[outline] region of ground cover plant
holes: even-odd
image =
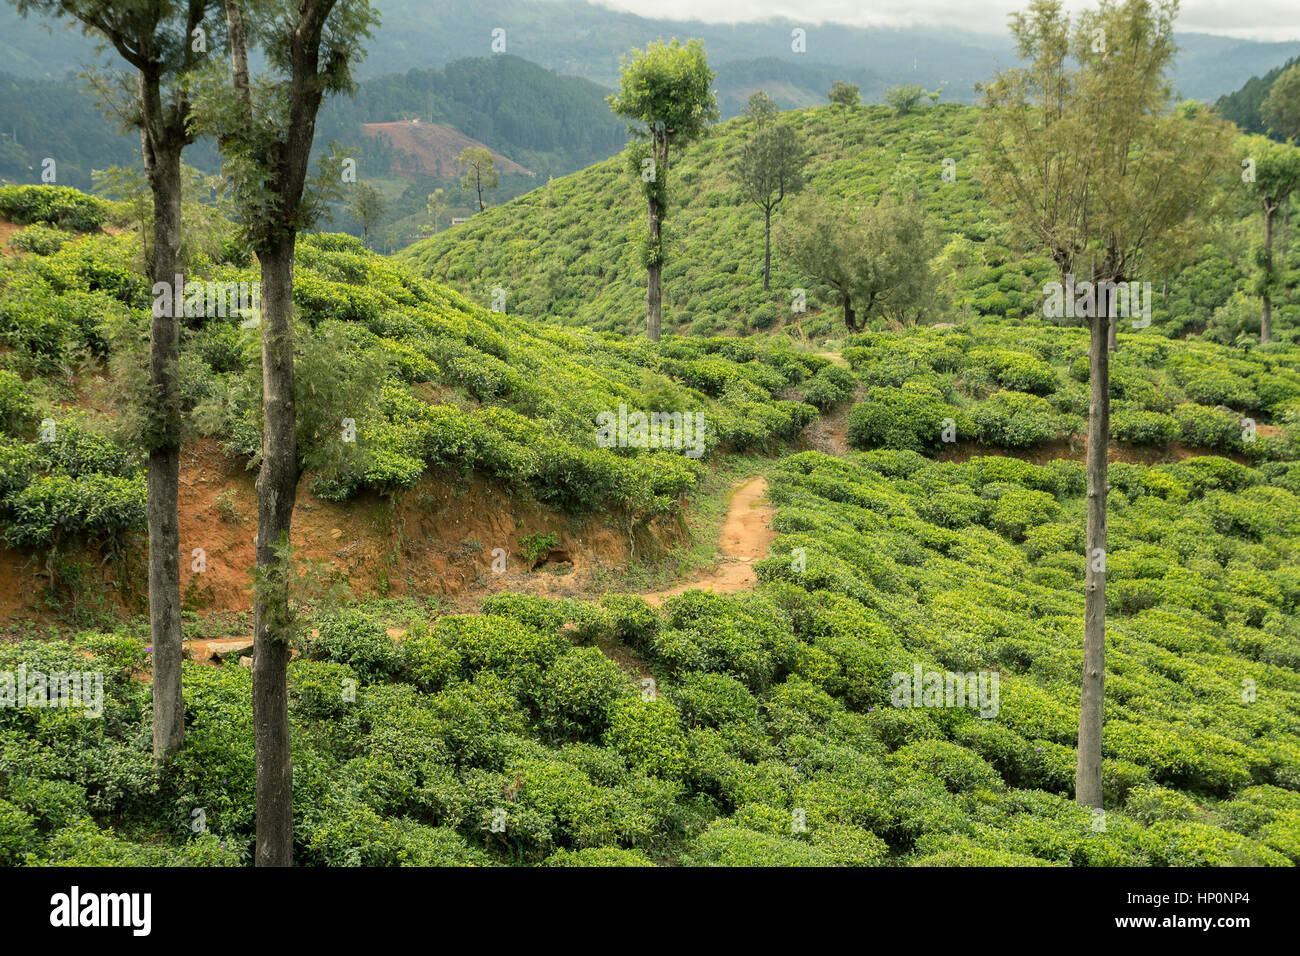
[[[82,20],[141,74],[116,103],[140,130],[144,167],[95,171],[107,199],[57,185],[53,157],[38,175],[51,185],[0,185],[0,858],[2,866],[1296,866],[1300,849],[1300,248],[1290,237],[1300,184],[1300,69],[1279,72],[1253,114],[1275,138],[1241,135],[1213,109],[1172,92],[1176,0],[1109,0],[1067,19],[1058,0],[1035,0],[1010,29],[1021,60],[978,88],[981,107],[956,105],[910,81],[865,105],[857,73],[829,80],[828,105],[784,111],[756,89],[743,116],[717,125],[716,66],[699,39],[646,42],[625,57],[609,113],[632,123],[624,154],[520,193],[519,171],[495,199],[499,143],[471,141],[458,160],[475,213],[390,258],[379,254],[386,206],[439,225],[465,198],[402,176],[383,144],[359,155],[322,135],[362,115],[338,111],[379,13],[368,0],[237,1],[193,32],[204,3],[118,18],[116,3],[20,3]],[[416,129],[431,73],[400,78],[403,130]],[[579,116],[559,100],[513,130],[544,152],[544,126]],[[209,176],[180,163],[196,136],[214,138],[222,172]],[[506,59],[448,73],[490,84],[537,68]],[[1126,284],[1116,309],[1082,289],[1083,275]],[[332,208],[352,210],[364,239],[318,228]]]
[[[503,594],[485,602],[479,614],[438,616],[382,604],[327,609],[302,622],[302,656],[290,666],[295,772],[295,856],[308,864],[799,865],[1292,865],[1300,856],[1300,679],[1300,562],[1300,486],[1295,464],[1244,465],[1211,455],[1160,466],[1117,466],[1111,568],[1111,697],[1105,738],[1105,822],[1070,801],[1082,575],[1078,559],[1083,471],[1073,461],[1040,466],[1001,457],[937,464],[913,452],[880,450],[846,460],[811,452],[785,458],[772,480],[778,538],[753,594],[686,593],[656,610],[632,594],[582,602]],[[137,745],[148,724],[143,649],[130,632],[80,635],[73,645],[30,641],[2,646],[4,668],[70,669],[83,649],[110,673],[102,722],[55,711],[3,710],[4,847],[10,862],[234,864],[249,858],[253,759],[246,669],[186,664],[188,743],[174,766],[158,773]],[[892,699],[891,675],[923,670],[1000,673],[996,716],[960,707],[897,707]],[[648,684],[593,646],[609,639],[635,651],[654,676]],[[386,629],[418,620],[400,643]],[[207,830],[190,827],[200,810]]]

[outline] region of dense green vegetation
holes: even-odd
[[[899,197],[913,193],[940,235],[934,267],[946,280],[944,294],[953,317],[1026,317],[1042,311],[1044,283],[1057,279],[1052,263],[1006,246],[1005,225],[983,199],[974,177],[979,163],[974,108],[942,104],[899,116],[887,107],[861,106],[846,112],[830,106],[781,114],[809,143],[812,153],[805,190],[831,202],[872,203],[886,190]],[[643,225],[633,214],[637,185],[629,181],[620,157],[548,184],[455,230],[411,246],[399,255],[406,262],[486,303],[491,286],[509,287],[511,313],[628,333],[645,325],[636,240]],[[670,212],[672,255],[664,269],[664,328],[707,334],[786,328],[794,336],[844,335],[836,291],[816,283],[774,251],[771,290],[762,291],[763,216],[739,196],[730,172],[751,129],[741,119],[720,126],[681,154],[673,169],[674,199]],[[1260,226],[1243,187],[1238,223],[1211,240],[1178,275],[1143,277],[1152,283],[1152,328],[1173,335],[1212,330],[1229,343],[1251,329],[1246,317],[1258,302],[1248,296],[1254,265],[1249,251]],[[1276,337],[1294,337],[1300,306],[1291,299],[1277,309]],[[807,314],[792,311],[792,289],[807,288]],[[1300,244],[1290,244],[1290,269],[1300,265]],[[945,159],[953,160],[954,182],[944,182]]]
[[[1082,465],[1066,461],[1043,467],[1000,457],[938,465],[910,452],[877,451],[848,462],[809,452],[783,460],[772,486],[780,535],[756,593],[722,597],[691,591],[655,611],[637,597],[611,595],[597,603],[497,595],[475,616],[431,616],[412,606],[330,610],[302,623],[304,657],[291,665],[297,859],[305,864],[474,865],[545,862],[560,865],[639,865],[667,861],[708,865],[1291,865],[1300,859],[1300,630],[1300,475],[1295,464],[1249,467],[1211,456],[1168,466],[1114,466],[1111,652],[1105,774],[1108,809],[1103,823],[1071,802],[1082,586],[1079,560]],[[236,863],[249,857],[253,760],[248,671],[186,664],[188,743],[173,766],[159,776],[136,741],[147,736],[148,692],[132,675],[146,660],[138,637],[83,634],[76,645],[30,642],[0,647],[0,669],[69,670],[88,666],[80,648],[109,672],[102,721],[53,710],[0,709],[0,846],[6,863]],[[960,707],[893,707],[890,675],[924,670],[1000,673],[997,720]],[[600,638],[635,649],[656,676],[640,685],[591,644]],[[399,645],[384,634],[396,622],[413,628]]]
[[[1294,57],[1261,75],[1254,75],[1238,90],[1219,97],[1215,106],[1223,117],[1235,123],[1247,133],[1260,134],[1270,134],[1269,130],[1261,115],[1261,108],[1278,77],[1292,67],[1300,63],[1300,57]],[[1273,134],[1280,142],[1282,137]]]
[[[673,254],[665,271],[667,329],[694,333],[645,342],[638,186],[623,156],[554,182],[390,260],[337,233],[301,237],[294,272],[298,452],[313,494],[331,500],[403,494],[425,477],[475,477],[562,514],[603,515],[622,530],[681,509],[723,451],[768,474],[777,537],[751,591],[720,595],[691,590],[655,608],[633,593],[561,599],[497,592],[470,615],[429,602],[344,604],[326,591],[299,602],[286,622],[299,655],[288,669],[294,767],[294,861],[305,865],[1296,865],[1300,860],[1300,316],[1292,260],[1279,270],[1273,344],[1259,345],[1248,199],[1183,272],[1156,283],[1151,328],[1122,328],[1110,370],[1117,460],[1110,466],[1104,815],[1073,802],[1084,601],[1084,468],[1075,456],[1088,411],[1086,331],[1041,313],[1052,264],[1012,249],[975,183],[974,110],[947,106],[804,109],[783,117],[813,147],[807,189],[839,206],[870,203],[883,193],[915,199],[940,236],[933,268],[946,282],[926,312],[941,325],[902,327],[887,314],[847,335],[834,294],[777,256],[769,293],[762,292],[763,218],[737,196],[731,170],[746,127],[727,124],[673,160]],[[140,236],[99,231],[127,211],[68,189],[0,188],[0,216],[24,224],[0,260],[0,532],[7,548],[43,562],[52,596],[87,586],[68,553],[89,546],[130,580],[145,515],[141,459],[153,427],[142,400],[151,293],[140,266]],[[185,663],[185,746],[160,768],[151,761],[147,626],[102,620],[39,635],[18,622],[0,640],[0,672],[103,672],[103,717],[60,709],[0,705],[0,865],[237,865],[253,859],[255,759],[249,670]],[[212,437],[233,460],[256,469],[262,444],[260,327],[254,310],[184,317],[180,365],[187,438]],[[601,447],[596,421],[620,408],[702,414],[708,427],[702,450]],[[221,219],[185,251],[187,282],[257,283],[254,263]],[[896,697],[899,675],[958,673],[996,680],[992,710]],[[839,421],[853,452],[837,457],[803,449]],[[834,339],[847,369],[813,353],[812,337]],[[540,556],[556,539],[533,534],[520,541],[526,559]],[[794,288],[807,288],[809,313],[790,311]],[[188,633],[222,626],[187,617]]]
[[[448,289],[411,276],[344,235],[319,235],[303,239],[298,256],[295,295],[303,328],[299,362],[300,450],[317,494],[340,501],[365,488],[389,493],[413,486],[427,469],[476,471],[522,494],[570,511],[623,510],[631,523],[678,509],[680,496],[693,487],[712,449],[776,450],[818,415],[812,404],[826,405],[830,362],[783,347],[731,339],[674,339],[656,347],[589,332],[538,326],[476,306]],[[69,536],[115,534],[140,527],[144,485],[133,467],[141,445],[139,350],[148,329],[149,289],[132,265],[137,243],[129,234],[76,236],[32,226],[17,243],[38,253],[4,261],[0,282],[0,417],[0,522],[11,545],[49,547]],[[183,334],[184,399],[193,432],[218,438],[231,455],[255,463],[261,443],[259,333],[244,314],[187,320]],[[596,417],[623,405],[632,410],[699,413],[707,423],[701,451],[597,447]],[[109,363],[114,415],[99,419],[63,407],[73,395],[67,372],[83,360]],[[186,281],[255,282],[257,274],[236,259],[204,264]],[[355,423],[355,440],[341,440],[344,418]]]
[[[877,332],[848,337],[843,354],[867,390],[850,414],[849,439],[860,447],[936,452],[943,449],[945,421],[953,426],[947,442],[977,442],[1005,449],[1031,448],[1084,435],[1088,408],[1087,331],[1024,321],[1014,324],[985,324],[947,329],[915,328],[896,333]],[[1111,438],[1132,445],[1163,448],[1177,441],[1189,447],[1243,455],[1255,459],[1300,459],[1300,347],[1293,344],[1243,352],[1199,338],[1180,343],[1147,332],[1120,334],[1121,348],[1111,361]]]

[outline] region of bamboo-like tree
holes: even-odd
[[[715,74],[709,69],[701,41],[692,39],[684,48],[674,39],[671,44],[650,43],[644,51],[635,50],[621,61],[621,90],[607,98],[614,113],[627,119],[635,142],[628,155],[631,172],[639,177],[647,203],[648,229],[642,258],[647,270],[647,338],[656,343],[660,338],[662,303],[662,272],[666,253],[663,229],[668,207],[668,180],[671,148],[695,141],[718,116],[715,94],[710,89]]]
[[[1300,186],[1300,150],[1289,144],[1276,144],[1261,136],[1251,136],[1244,140],[1242,147],[1247,167],[1242,176],[1263,215],[1263,235],[1259,253],[1259,272],[1256,289],[1261,298],[1260,342],[1267,345],[1271,340],[1273,295],[1279,284],[1278,268],[1274,256],[1275,218],[1279,209],[1283,209]]]
[[[325,95],[354,90],[352,67],[363,55],[361,44],[379,18],[365,0],[225,0],[231,55],[230,83],[213,78],[205,87],[204,114],[223,154],[223,169],[232,183],[240,223],[261,267],[261,310],[263,435],[257,483],[258,513],[254,615],[253,703],[257,773],[255,863],[260,866],[290,866],[293,841],[292,773],[286,684],[293,620],[289,591],[292,574],[289,540],[300,467],[297,447],[294,384],[293,263],[298,232],[311,226],[325,211],[328,200],[341,196],[341,155],[333,149],[313,177],[308,171],[317,114]],[[255,43],[264,54],[269,74],[252,84],[248,64],[249,43]]]
[[[16,0],[17,9],[24,15],[32,11],[77,21],[88,36],[113,49],[135,72],[134,81],[99,89],[101,103],[140,131],[143,163],[152,201],[152,225],[147,266],[150,283],[174,285],[181,242],[182,152],[194,139],[188,83],[192,75],[202,65],[218,24],[207,17],[218,8],[217,0],[175,0],[145,3],[128,0]],[[179,321],[170,309],[153,309],[150,331],[147,426],[144,438],[147,449],[148,594],[153,661],[153,756],[160,763],[184,743],[178,501],[181,436],[180,390],[178,381]]]
[[[1014,231],[1049,254],[1063,278],[1085,268],[1092,283],[1120,283],[1174,263],[1203,235],[1204,220],[1216,213],[1232,153],[1230,127],[1204,109],[1177,110],[1166,78],[1175,50],[1172,35],[1178,0],[1103,0],[1072,27],[1060,0],[1033,0],[1027,11],[1013,15],[1011,31],[1025,67],[1002,72],[982,88],[986,102],[980,126],[985,145],[984,186],[991,199],[1011,211]],[[1118,324],[1110,294],[1080,299],[1080,312],[1090,323],[1090,399],[1087,445],[1087,518],[1083,662],[1075,798],[1082,805],[1102,807],[1101,763],[1105,664],[1105,580],[1109,419],[1109,356]]]
[[[772,214],[786,197],[800,191],[804,183],[803,170],[808,160],[808,153],[803,139],[794,127],[778,118],[775,102],[760,90],[750,97],[745,114],[753,123],[753,128],[741,146],[733,173],[743,199],[758,206],[764,213],[765,237],[765,253],[763,273],[763,289],[768,291],[770,284]]]
[[[473,189],[477,194],[478,212],[486,209],[483,199],[483,189],[488,188],[497,188],[499,181],[499,175],[496,169],[491,151],[483,147],[466,147],[458,156],[457,163],[465,168],[460,185],[467,189]]]

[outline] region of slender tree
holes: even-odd
[[[461,181],[463,188],[476,190],[479,212],[486,208],[483,198],[483,189],[488,188],[497,188],[499,177],[491,151],[483,147],[467,147],[458,156],[457,163],[466,168]]]
[[[1274,246],[1276,213],[1290,202],[1291,197],[1300,187],[1300,150],[1289,144],[1276,144],[1263,137],[1248,137],[1243,146],[1247,168],[1242,176],[1263,215],[1263,235],[1259,255],[1260,272],[1256,288],[1261,298],[1260,342],[1267,345],[1271,340],[1273,294],[1279,283],[1278,269],[1274,256]]]
[[[1075,795],[1078,803],[1096,808],[1102,805],[1101,761],[1105,666],[1105,572],[1106,568],[1109,417],[1109,357],[1117,323],[1115,304],[1105,285],[1134,279],[1144,267],[1159,271],[1177,260],[1202,233],[1202,217],[1213,215],[1231,144],[1228,126],[1204,110],[1176,111],[1166,77],[1175,48],[1171,39],[1177,0],[1106,0],[1081,16],[1073,30],[1059,0],[1034,0],[1026,12],[1012,15],[1012,33],[1025,68],[1004,71],[983,88],[986,106],[981,124],[986,156],[983,177],[988,196],[1011,210],[1015,232],[1046,250],[1063,277],[1087,267],[1093,298],[1080,298],[1080,312],[1090,323],[1090,399],[1087,446],[1087,517],[1083,661]]]
[[[427,196],[426,210],[432,230],[437,233],[441,215],[447,205],[443,188],[437,188]]]
[[[369,231],[385,216],[386,206],[382,193],[370,183],[357,183],[352,188],[353,196],[350,206],[351,213],[361,227],[363,242],[369,249],[368,239]]]
[[[760,90],[751,97],[745,113],[754,123],[754,127],[740,148],[733,176],[739,187],[742,198],[757,205],[764,213],[765,233],[765,253],[763,273],[763,289],[768,291],[770,284],[772,214],[787,196],[797,193],[804,184],[803,171],[808,159],[808,153],[802,138],[792,126],[776,118],[775,103]]]
[[[299,476],[294,387],[293,264],[297,234],[323,215],[327,200],[341,196],[341,155],[333,150],[315,177],[309,176],[309,162],[317,115],[325,95],[354,90],[352,68],[362,55],[361,43],[378,19],[366,0],[225,0],[231,55],[231,83],[208,82],[203,112],[215,131],[238,208],[238,217],[261,268],[261,312],[263,433],[257,486],[258,506],[254,624],[253,702],[257,775],[255,863],[260,866],[290,866],[293,846],[292,779],[286,680],[293,624],[289,593],[292,572],[289,545],[293,509]],[[253,84],[249,77],[248,48],[255,42],[264,54],[270,75]]]
[[[860,89],[858,85],[849,83],[845,81],[834,81],[827,94],[829,100],[835,110],[841,114],[842,120],[842,149],[847,145],[847,126],[849,113],[860,103]]]
[[[111,48],[136,72],[134,84],[123,84],[124,96],[101,89],[101,101],[140,131],[144,170],[152,199],[152,229],[148,260],[150,283],[174,285],[181,243],[182,151],[194,140],[188,80],[202,63],[216,23],[204,19],[217,7],[215,0],[175,0],[145,3],[128,0],[17,0],[16,6],[23,15],[31,11],[77,20],[85,33]],[[153,661],[153,755],[161,763],[184,742],[178,501],[181,434],[180,391],[178,381],[179,323],[171,309],[154,308],[150,326],[148,427],[145,437],[147,452],[148,595]]]
[[[702,135],[708,124],[718,119],[716,96],[710,89],[714,76],[708,65],[701,42],[693,39],[684,48],[674,39],[671,44],[655,43],[622,59],[620,92],[607,97],[614,113],[629,120],[629,130],[636,140],[629,154],[631,171],[640,178],[647,203],[648,230],[642,258],[647,269],[647,338],[656,343],[660,338],[662,302],[662,271],[666,254],[663,228],[668,206],[668,180],[671,146],[686,144]]]

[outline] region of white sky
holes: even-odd
[[[1025,0],[592,0],[600,5],[655,19],[696,20],[726,23],[781,18],[813,24],[827,22],[864,26],[900,26],[913,25],[944,26],[1004,34],[1007,13],[1027,7]],[[1181,32],[1201,32],[1259,40],[1300,40],[1300,0],[1183,0],[1176,28]],[[1079,9],[1094,5],[1085,0],[1066,0],[1067,9]]]

